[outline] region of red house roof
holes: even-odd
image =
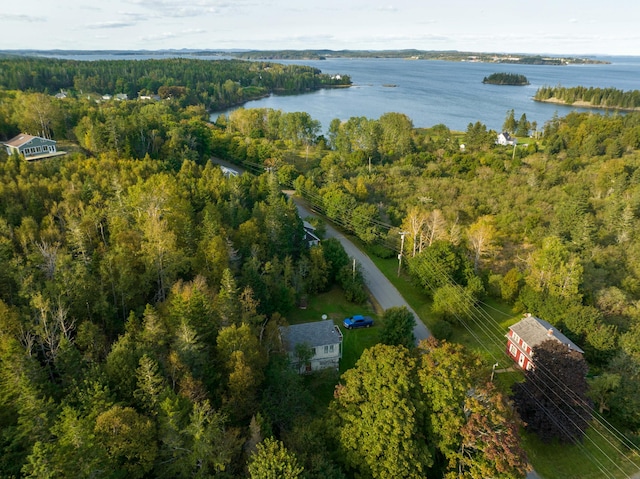
[[[527,313],[523,319],[509,328],[515,333],[531,348],[536,346],[549,339],[554,339],[559,342],[566,345],[571,349],[583,353],[585,352],[572,341],[546,321]]]

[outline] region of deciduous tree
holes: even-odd
[[[379,344],[364,351],[354,368],[344,373],[335,393],[335,399],[330,408],[337,422],[337,439],[344,453],[345,461],[350,468],[364,476],[376,478],[400,477],[407,478],[422,478],[432,463],[431,455],[423,434],[426,411],[418,389],[415,374],[415,360],[403,346],[391,346]]]
[[[545,443],[555,439],[571,443],[582,440],[591,420],[591,402],[587,396],[588,387],[586,376],[588,366],[580,353],[555,340],[550,339],[533,348],[534,368],[526,372],[525,382],[515,385],[513,398],[517,409],[528,430],[535,432]]]

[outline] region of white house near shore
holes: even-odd
[[[22,156],[27,160],[33,160],[46,158],[65,154],[65,152],[58,152],[56,148],[56,141],[23,133],[3,143],[9,156],[16,152]]]
[[[496,143],[500,145],[516,145],[517,141],[517,139],[513,137],[507,132],[501,132],[497,137]]]
[[[285,327],[280,327],[280,333],[284,348],[288,354],[292,365],[300,374],[329,368],[338,369],[340,360],[342,356],[342,346],[343,336],[338,326],[334,325],[332,320],[328,319],[322,321],[292,325]],[[301,362],[297,350],[301,345],[310,349],[311,356],[306,362]]]

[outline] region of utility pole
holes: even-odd
[[[494,365],[493,363],[491,377],[490,382],[492,383],[494,379],[495,371],[496,367],[500,364],[499,363],[495,363]]]
[[[399,233],[401,236],[401,250],[399,254],[398,253],[398,258],[399,262],[397,275],[399,278],[401,269],[403,252],[405,236],[405,235],[409,233],[404,231]]]

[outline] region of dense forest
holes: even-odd
[[[524,428],[544,440],[581,444],[592,420],[606,420],[637,445],[640,428],[640,238],[637,233],[640,210],[640,114],[603,116],[576,112],[545,123],[540,139],[514,149],[495,145],[496,133],[477,121],[464,132],[451,132],[444,124],[418,130],[401,112],[332,122],[325,135],[309,114],[243,108],[208,124],[205,105],[184,104],[177,98],[146,102],[134,100],[100,102],[74,97],[59,99],[40,91],[0,90],[0,135],[4,140],[21,131],[55,138],[71,152],[64,157],[32,163],[0,151],[0,473],[7,477],[250,477],[333,478],[370,477],[524,477],[528,463],[519,432]],[[403,236],[404,275],[420,288],[429,313],[424,318],[437,339],[413,345],[410,316],[391,310],[381,313],[379,343],[364,350],[352,369],[327,375],[332,395],[328,399],[290,367],[278,331],[296,316],[297,306],[307,298],[336,287],[346,299],[360,304],[367,299],[362,277],[336,239],[309,248],[295,204],[280,192],[286,184],[327,218],[354,236],[372,256],[396,258]],[[476,350],[449,341],[489,299],[546,319],[586,351],[579,359],[548,347],[539,349],[540,369],[510,391],[488,381],[492,369]],[[551,421],[535,407],[548,393],[547,364],[554,364],[588,410]],[[258,173],[227,177],[208,159],[214,154]],[[505,122],[526,132],[531,125],[510,111]],[[555,409],[567,410],[565,398]]]
[[[575,87],[566,87],[558,86],[556,87],[544,86],[539,88],[534,96],[534,100],[539,101],[553,101],[571,105],[577,103],[582,103],[589,106],[598,108],[628,110],[635,110],[640,108],[640,90],[625,91],[614,88],[604,88],[579,86]]]
[[[501,85],[528,85],[529,82],[525,75],[517,74],[500,72],[491,74],[483,79],[483,83]]]
[[[317,69],[307,66],[233,60],[207,60],[176,58],[168,59],[77,61],[73,60],[13,57],[0,58],[0,83],[5,89],[48,93],[54,94],[62,90],[71,90],[78,94],[127,94],[130,99],[136,99],[139,94],[181,97],[184,104],[201,105],[210,110],[218,110],[275,92],[286,93],[299,93],[337,85],[343,86],[351,84],[347,74],[338,78],[323,74]]]

